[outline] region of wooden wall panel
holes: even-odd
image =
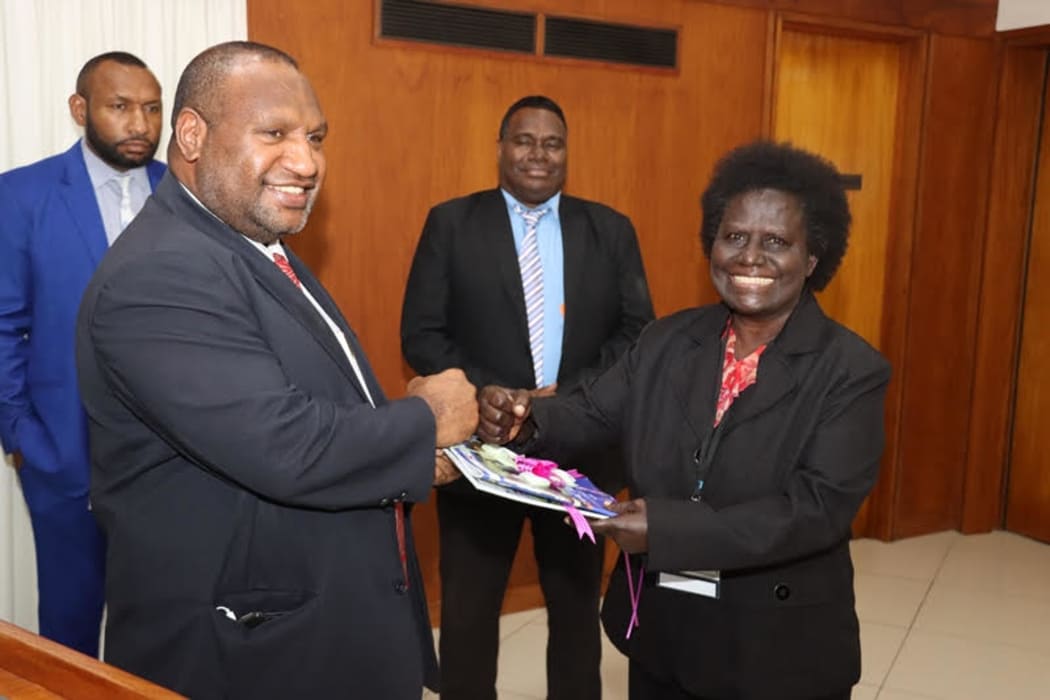
[[[409,373],[401,359],[398,330],[404,284],[417,238],[429,207],[443,200],[496,184],[496,139],[499,120],[507,106],[523,94],[544,93],[559,101],[567,115],[569,130],[568,192],[610,204],[630,216],[636,225],[658,315],[715,299],[699,243],[699,196],[716,159],[731,147],[759,136],[763,130],[763,109],[769,17],[764,11],[683,1],[608,0],[600,5],[582,0],[530,1],[530,9],[681,28],[679,71],[636,70],[581,61],[552,60],[459,49],[447,49],[374,39],[373,3],[313,0],[309,11],[274,0],[250,0],[249,37],[290,51],[313,81],[332,128],[326,146],[330,174],[307,230],[290,242],[319,275],[357,331],[388,395],[400,396]],[[436,519],[429,503],[417,509],[417,538],[430,597],[438,596]],[[533,569],[519,559],[511,584],[526,591],[536,582]]]
[[[991,37],[994,33],[998,0],[704,0],[740,6],[747,6],[772,10],[798,12],[834,18],[927,30],[944,34]]]
[[[985,240],[973,387],[961,531],[982,532],[1002,525],[1002,509],[1011,416],[1024,269],[1023,264],[1029,226],[1029,212],[1033,194],[1033,178],[1047,50],[1042,48],[1007,48],[1003,53],[1002,68]]]
[[[898,452],[899,480],[895,496],[893,537],[957,528],[961,517],[976,331],[977,308],[997,81],[995,45],[983,40],[937,36],[932,39],[919,187],[919,207],[913,249],[908,309],[906,363],[896,369],[903,388],[900,442]]]

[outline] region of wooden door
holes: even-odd
[[[1050,422],[1050,298],[1050,279],[1043,272],[1050,263],[1050,120],[1046,116],[1046,108],[1050,102],[1050,82],[1043,97],[1043,115],[1031,219],[1022,311],[1022,321],[1006,504],[1006,528],[1050,543],[1050,451],[1043,440]]]
[[[781,34],[773,128],[773,138],[819,153],[833,162],[843,174],[861,175],[861,189],[849,191],[850,208],[854,218],[847,257],[832,283],[819,297],[826,314],[854,330],[878,348],[881,341],[882,303],[889,231],[894,147],[896,136],[901,48],[899,43],[822,34],[788,29]]]
[[[828,315],[861,335],[893,361],[899,361],[903,352],[900,300],[906,299],[913,207],[912,174],[917,160],[917,118],[921,112],[923,41],[914,32],[885,30],[849,23],[816,24],[809,20],[786,18],[778,25],[770,130],[772,137],[823,155],[854,181],[848,194],[853,220],[848,250],[840,270],[818,299]],[[874,495],[862,508],[853,529],[859,534],[888,536],[894,476],[884,473]],[[897,387],[891,386],[887,416],[888,441],[884,463],[892,467],[897,427]],[[879,511],[873,516],[871,503],[877,499]]]

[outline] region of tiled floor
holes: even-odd
[[[968,536],[950,532],[885,543],[863,539],[853,542],[858,610],[862,628],[863,674],[852,696],[856,700],[1050,700],[1050,546],[1005,532]],[[498,684],[500,700],[532,700],[545,698],[545,674],[536,671],[536,660],[543,660],[546,631],[545,611],[533,610],[504,616],[501,623],[501,645]],[[607,642],[603,654],[603,697],[609,700],[626,700],[626,660]]]

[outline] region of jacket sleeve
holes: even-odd
[[[78,331],[80,384],[91,414],[93,402],[112,408],[117,401],[154,435],[190,461],[261,496],[286,505],[333,510],[372,505],[400,491],[408,502],[427,498],[433,480],[435,423],[425,401],[412,397],[371,407],[348,388],[346,402],[314,396],[297,387],[284,371],[281,360],[268,343],[240,283],[228,269],[207,259],[191,260],[184,254],[160,251],[114,271],[99,287],[95,301],[82,307]]]
[[[0,209],[3,213],[3,221],[0,225],[0,258],[3,262],[3,272],[0,276],[0,441],[7,452],[20,451],[20,446],[16,437],[16,426],[20,420],[39,422],[32,407],[27,390],[27,365],[31,312],[32,308],[29,245],[31,218],[2,177],[0,177]]]
[[[452,294],[452,269],[450,257],[454,253],[453,246],[455,223],[448,213],[435,208],[429,212],[414,255],[403,301],[401,324],[401,345],[403,355],[411,368],[419,375],[429,375],[451,368],[461,368],[476,388],[499,382],[492,373],[479,365],[470,362],[454,340],[451,332],[450,301]]]
[[[636,233],[631,220],[615,212],[612,217],[603,217],[608,220],[603,229],[595,217],[591,215],[591,223],[598,229],[599,235],[611,237],[615,242],[616,273],[619,284],[619,322],[615,330],[605,338],[593,363],[579,374],[578,382],[585,383],[613,365],[636,340],[644,327],[654,319],[654,312]]]

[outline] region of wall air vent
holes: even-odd
[[[507,51],[533,54],[535,50],[536,17],[534,13],[513,12],[416,0],[381,0],[380,36],[384,38],[410,40],[445,45]]]
[[[658,29],[569,18],[548,16],[545,25],[545,55],[588,59],[651,67],[675,68],[677,61],[677,30]]]

